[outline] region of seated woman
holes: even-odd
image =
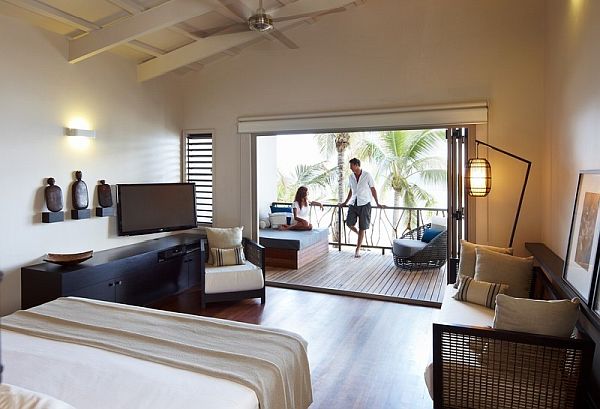
[[[293,205],[293,221],[291,225],[283,225],[279,226],[279,230],[311,230],[313,225],[309,223],[309,206],[320,206],[322,211],[323,206],[320,202],[308,200],[308,187],[302,186],[297,189]]]

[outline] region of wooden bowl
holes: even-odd
[[[89,259],[93,256],[93,250],[83,252],[79,253],[63,254],[48,253],[44,259],[44,261],[61,265],[70,265],[77,264]]]

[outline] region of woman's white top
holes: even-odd
[[[301,209],[299,203],[296,201],[293,202],[293,207],[296,211],[296,217],[303,219],[307,221],[309,220],[309,206],[303,206]]]

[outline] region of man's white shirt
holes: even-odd
[[[370,173],[362,169],[358,182],[354,173],[351,173],[349,177],[349,187],[352,191],[352,195],[348,203],[350,205],[354,205],[361,206],[371,202],[372,195],[370,187],[374,187],[374,181]]]

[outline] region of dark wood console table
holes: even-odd
[[[62,266],[45,262],[21,268],[22,304],[23,309],[35,306],[62,296],[76,296],[135,305],[147,305],[165,296],[177,293],[200,283],[202,269],[204,269],[204,235],[181,234],[97,252],[92,258],[80,264],[69,266]]]

